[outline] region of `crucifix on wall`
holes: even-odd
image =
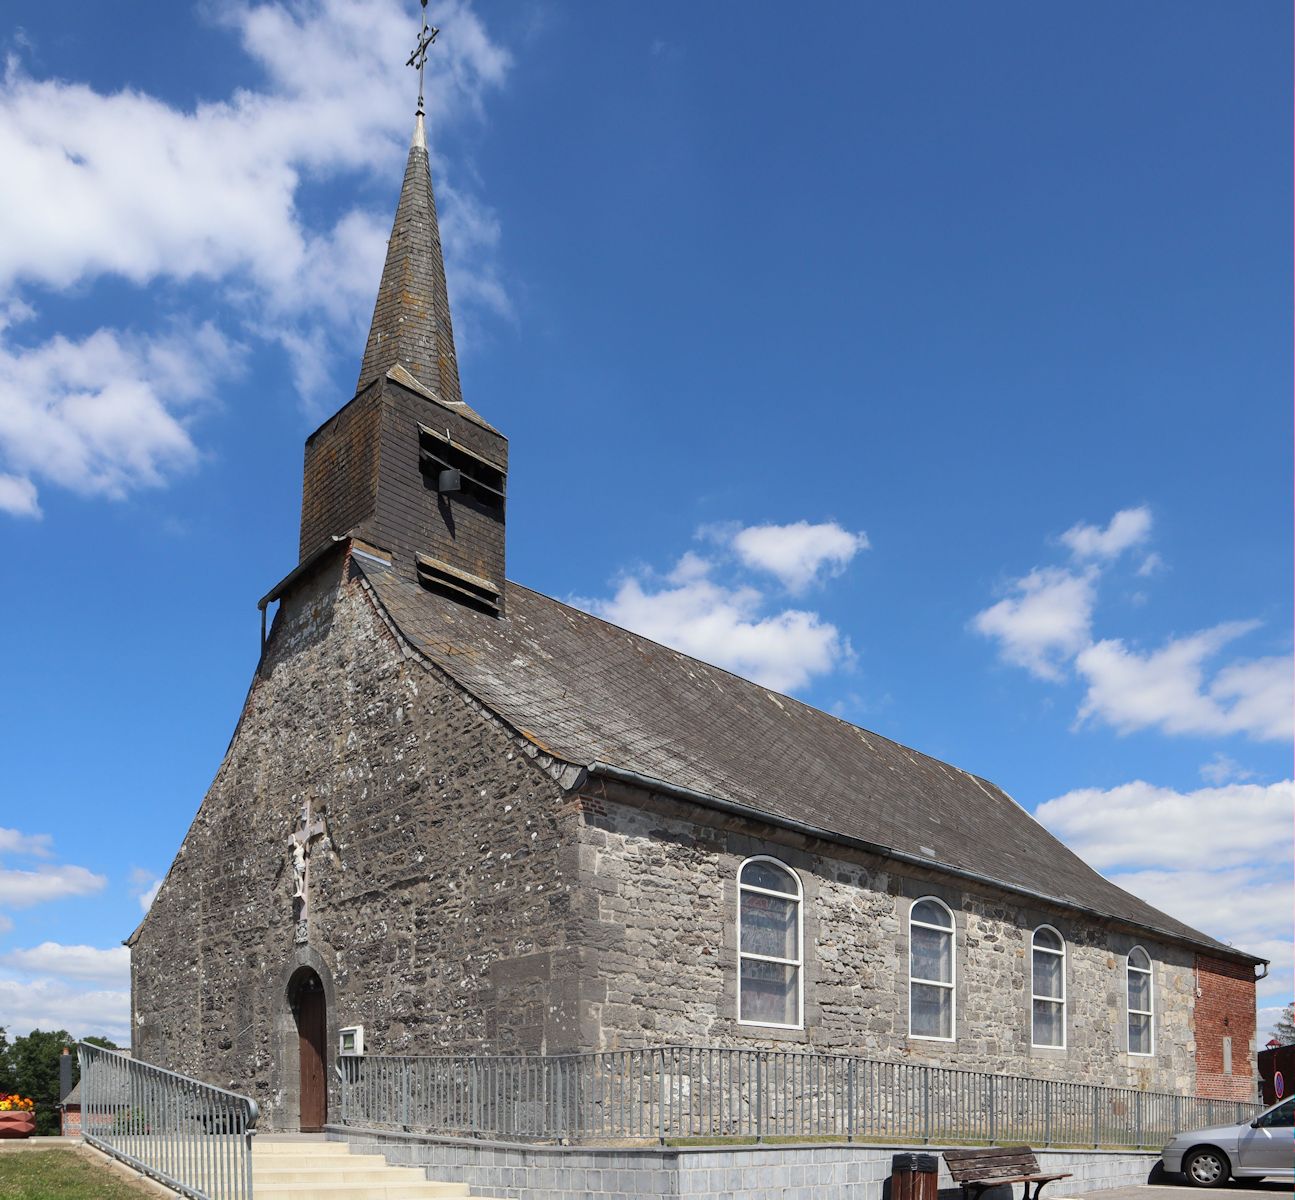
[[[293,874],[293,897],[296,926],[296,942],[301,943],[308,941],[309,901],[309,876],[311,851],[316,841],[328,835],[325,822],[313,814],[311,798],[307,797],[298,816],[296,828],[289,838],[289,849]]]

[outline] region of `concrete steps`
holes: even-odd
[[[430,1200],[461,1200],[470,1196],[468,1185],[428,1181],[421,1169],[390,1166],[381,1155],[351,1153],[348,1143],[298,1140],[275,1141],[259,1137],[253,1140],[252,1169],[255,1200]]]

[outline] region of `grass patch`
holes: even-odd
[[[153,1192],[115,1175],[73,1150],[67,1149],[0,1152],[0,1197],[4,1200],[137,1200],[142,1196],[154,1196]]]

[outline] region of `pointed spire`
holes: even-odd
[[[416,119],[409,155],[356,392],[397,365],[402,367],[445,402],[457,404],[462,402],[435,201],[431,182],[424,118],[420,112]]]

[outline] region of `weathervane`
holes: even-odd
[[[436,27],[429,25],[427,18],[427,8],[428,0],[421,0],[422,14],[422,26],[418,44],[405,65],[417,68],[419,75],[419,89],[417,115],[424,115],[424,69],[427,58],[427,50],[434,42],[440,30]]]

